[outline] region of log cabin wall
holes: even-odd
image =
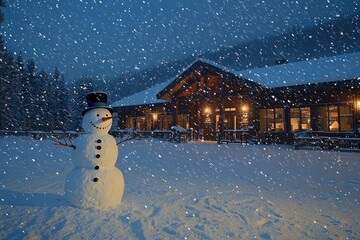
[[[119,129],[133,128],[140,130],[169,130],[171,126],[176,125],[188,129],[192,129],[196,134],[198,139],[220,141],[225,138],[226,132],[245,130],[250,128],[253,136],[258,141],[283,142],[292,142],[294,136],[302,132],[312,132],[319,134],[333,136],[358,136],[360,127],[360,79],[354,79],[339,81],[274,88],[266,88],[259,84],[205,62],[197,61],[157,94],[157,98],[168,102],[160,104],[148,104],[137,106],[119,107],[115,109],[119,112]]]

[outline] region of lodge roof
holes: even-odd
[[[111,107],[115,107],[134,106],[150,104],[157,104],[161,103],[168,102],[168,101],[156,98],[156,94],[159,92],[175,79],[171,78],[164,82],[156,85],[143,91],[137,93],[128,97],[122,99],[111,104]]]
[[[221,65],[206,59],[201,58],[196,60],[179,75],[153,87],[116,102],[112,104],[112,107],[117,107],[138,105],[163,103],[168,101],[159,99],[181,80],[183,76],[194,70],[201,65],[220,74],[229,74],[237,79],[245,82],[249,84],[259,85],[268,88],[277,88],[295,86],[310,84],[336,81],[360,79],[360,52],[354,53],[298,62],[291,63],[260,68],[237,71]]]
[[[164,96],[169,93],[170,93],[175,86],[183,81],[184,78],[200,68],[208,70],[216,73],[219,75],[227,76],[231,78],[232,79],[236,79],[236,81],[240,82],[245,85],[255,87],[253,88],[262,87],[259,84],[252,80],[251,80],[244,78],[235,71],[224,66],[215,63],[209,60],[201,58],[199,58],[192,63],[171,82],[163,89],[157,94],[157,98],[159,99],[163,99],[170,96]]]
[[[247,79],[249,79],[259,83],[268,88],[286,87],[307,84],[329,82],[336,81],[357,79],[360,78],[360,52],[350,54],[340,55],[324,58],[278,65],[269,67],[239,71],[236,73]]]

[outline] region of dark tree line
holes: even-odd
[[[15,56],[7,50],[3,37],[0,34],[0,131],[33,131],[74,130],[81,130],[81,111],[86,107],[85,96],[87,93],[93,90],[91,79],[84,76],[69,86],[66,85],[63,74],[56,68],[51,74],[43,70],[38,71],[34,60],[24,61],[21,51]],[[4,1],[0,0],[0,24],[4,21],[4,16],[1,11],[1,7],[5,7]]]
[[[81,112],[87,106],[84,95],[93,90],[92,80],[84,75],[72,84],[67,85],[63,75],[56,67],[52,74],[43,70],[37,71],[35,60],[28,60],[25,64],[21,52],[17,53],[16,60],[7,50],[0,35],[0,130],[11,131],[30,131],[77,130],[81,130]]]
[[[0,38],[0,92],[1,96],[0,101],[0,129],[10,131],[29,131],[34,130],[47,131],[51,131],[55,129],[67,129],[70,120],[68,112],[68,107],[66,103],[67,93],[65,82],[57,67],[51,75],[42,70],[37,72],[34,60],[29,60],[25,65],[20,51],[16,58],[6,50],[3,40]]]

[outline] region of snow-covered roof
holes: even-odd
[[[360,78],[360,52],[355,53],[335,56],[331,57],[291,63],[247,70],[236,71],[206,59],[201,58],[194,61],[187,69],[197,62],[203,62],[216,67],[222,70],[243,78],[247,80],[255,82],[269,88],[292,86],[305,84],[327,82],[343,80],[358,79]],[[179,75],[153,87],[140,92],[116,102],[111,105],[113,107],[140,105],[161,103],[168,102],[157,98],[156,95],[168,86],[182,74]]]
[[[250,80],[252,80],[269,88],[290,86],[314,83],[329,82],[334,81],[356,79],[360,78],[360,52],[350,54],[342,55],[312,60],[291,63],[262,68],[239,71],[236,74]]]
[[[168,102],[169,101],[158,99],[157,100],[156,94],[162,90],[164,88],[171,82],[175,79],[171,78],[164,82],[156,85],[143,91],[142,91],[130,96],[115,102],[110,106],[113,107],[117,107],[128,106],[139,105],[152,104]]]

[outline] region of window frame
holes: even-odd
[[[273,132],[285,132],[285,108],[281,107],[275,107],[273,108],[264,108],[260,109],[260,118],[260,131]],[[265,110],[265,118],[263,117],[261,113],[261,112]],[[265,124],[261,121],[263,119],[265,119]],[[281,115],[279,114],[279,110],[281,110]],[[266,129],[262,129],[264,125]],[[283,126],[281,127],[277,127],[280,125],[279,124]],[[272,127],[269,126],[271,125]]]

